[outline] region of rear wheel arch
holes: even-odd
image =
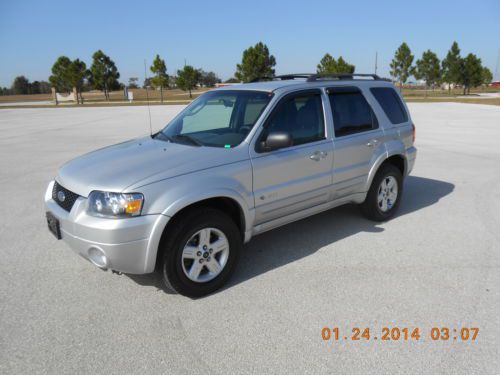
[[[371,182],[370,186],[364,201],[360,206],[362,212],[366,218],[376,221],[384,221],[389,219],[394,215],[398,208],[401,198],[403,187],[403,174],[401,170],[401,161],[396,158],[383,162],[377,170],[375,176]]]
[[[407,163],[406,159],[403,155],[399,154],[395,154],[395,155],[390,156],[384,160],[382,164],[378,168],[379,170],[381,166],[385,164],[391,164],[398,168],[400,171],[402,176],[404,177],[407,169]]]
[[[384,165],[389,164],[393,165],[399,169],[404,179],[407,168],[407,161],[404,155],[399,153],[395,153],[390,155],[384,154],[380,155],[373,164],[368,175],[365,187],[365,191],[368,191],[370,188],[373,180],[376,175],[380,169]]]

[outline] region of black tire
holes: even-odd
[[[391,164],[383,164],[377,172],[373,180],[365,200],[360,206],[361,211],[366,218],[376,221],[385,221],[391,218],[396,212],[399,206],[403,190],[403,176],[398,168]],[[378,198],[378,190],[383,180],[390,176],[394,177],[397,183],[398,191],[396,200],[390,209],[384,211],[379,207]]]
[[[182,295],[194,298],[204,296],[217,290],[227,282],[235,268],[243,245],[240,232],[234,221],[222,212],[218,210],[210,208],[200,208],[188,212],[184,214],[175,221],[169,229],[162,244],[163,255],[161,259],[161,270],[165,286],[168,292],[178,293]],[[225,266],[218,276],[211,280],[203,283],[193,281],[186,276],[183,269],[182,253],[185,245],[197,231],[205,228],[214,228],[221,231],[227,238],[229,245],[229,254]]]

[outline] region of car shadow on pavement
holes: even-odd
[[[229,283],[216,293],[220,293],[238,284],[282,266],[308,256],[320,249],[344,238],[363,232],[381,232],[385,229],[380,227],[379,223],[368,220],[362,217],[357,206],[352,204],[342,206],[295,222],[262,234],[253,238],[250,243],[246,244],[238,265]],[[408,176],[405,181],[403,197],[395,219],[414,212],[434,204],[454,190],[454,185],[447,182],[416,176]],[[153,286],[163,290],[161,275],[157,273],[145,275],[126,275],[139,284]]]

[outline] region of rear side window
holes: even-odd
[[[408,121],[408,116],[402,102],[400,98],[393,88],[371,88],[370,90],[373,95],[380,105],[391,122],[393,124],[398,124],[403,123]]]
[[[330,103],[334,121],[335,136],[339,137],[371,130],[378,128],[378,122],[371,108],[360,91],[356,88],[341,87],[328,90]]]

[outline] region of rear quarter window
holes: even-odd
[[[393,88],[383,87],[378,88],[371,88],[370,90],[372,94],[380,105],[392,124],[398,124],[403,123],[408,121],[408,115],[400,98]]]

